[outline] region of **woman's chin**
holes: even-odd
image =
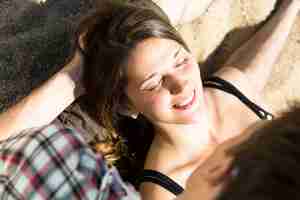
[[[202,113],[198,110],[194,111],[196,112],[184,113],[186,114],[177,115],[176,120],[174,120],[181,124],[191,124],[189,125],[203,123],[203,113]]]
[[[200,102],[198,98],[195,98],[194,102],[193,103],[190,107],[188,107],[185,109],[174,109],[175,113],[180,120],[178,121],[181,121],[186,124],[190,124],[199,123],[202,121],[202,117],[201,117],[203,113],[201,113],[205,110],[200,108],[201,107]]]
[[[197,124],[201,123],[202,119],[201,121],[201,117],[200,115],[196,115],[194,116],[190,116],[186,118],[184,118],[181,120],[182,124],[190,125]]]

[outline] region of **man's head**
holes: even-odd
[[[279,118],[269,122],[263,126],[254,130],[252,135],[245,141],[231,149],[228,153],[234,156],[234,160],[231,164],[231,168],[232,174],[222,192],[218,200],[225,200],[244,199],[242,200],[258,199],[269,200],[296,199],[300,199],[300,108],[299,105],[293,107],[288,111],[282,114]]]

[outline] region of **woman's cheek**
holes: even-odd
[[[167,101],[165,97],[160,95],[151,95],[153,96],[149,97],[148,102],[149,100],[149,108],[151,109],[150,111],[155,113],[157,114],[161,114],[162,111],[167,108]]]

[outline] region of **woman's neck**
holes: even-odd
[[[206,122],[202,125],[197,123],[197,124],[184,125],[180,124],[169,124],[164,127],[157,127],[155,133],[155,138],[162,146],[163,147],[167,147],[180,150],[181,148],[185,151],[192,147],[207,144],[211,140],[209,132],[208,122]]]

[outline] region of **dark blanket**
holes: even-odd
[[[0,113],[28,94],[33,88],[37,87],[61,68],[71,49],[71,41],[75,28],[81,17],[93,8],[94,0],[48,0],[44,3],[35,3],[34,0],[0,0],[0,96]],[[89,133],[89,140],[99,134],[100,128],[79,105],[78,101],[65,110],[58,118],[61,121],[68,126],[75,126],[83,129]]]
[[[64,62],[70,50],[71,36],[78,21],[81,15],[86,13],[89,8],[92,7],[92,0],[48,0],[44,3],[35,3],[35,0],[0,0],[0,93],[0,112],[4,110],[9,106],[13,104],[31,91],[31,90],[39,85],[59,69]]]

